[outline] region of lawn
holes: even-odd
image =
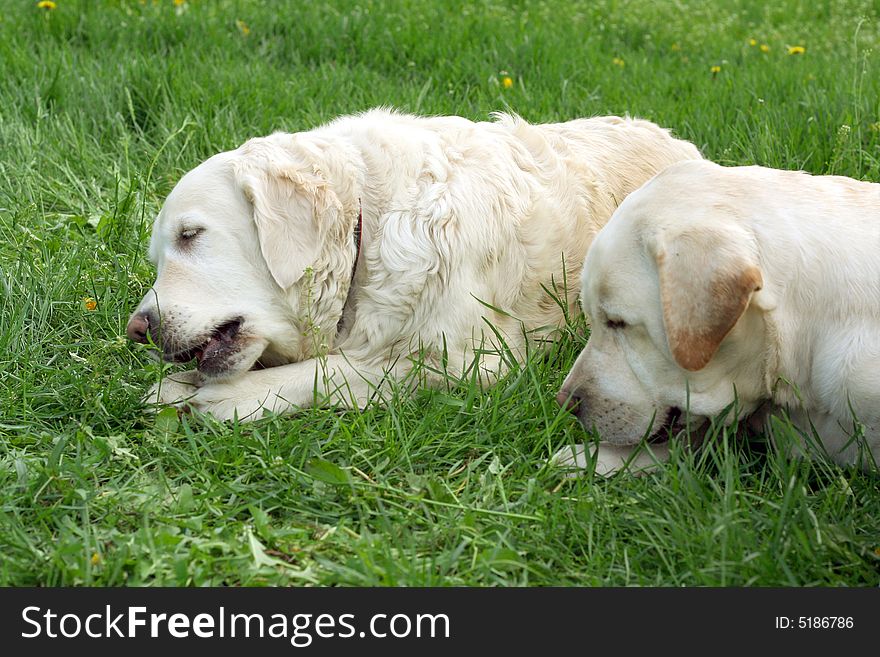
[[[408,111],[486,119],[491,111],[511,110],[535,122],[611,113],[636,115],[659,122],[722,164],[757,164],[880,181],[880,7],[877,0],[817,3],[740,0],[722,3],[633,0],[506,2],[336,0],[324,2],[58,0],[53,10],[28,0],[0,0],[0,465],[0,585],[877,585],[880,573],[880,481],[876,476],[817,463],[788,461],[761,436],[742,441],[723,431],[700,453],[674,448],[672,461],[650,477],[566,480],[545,463],[560,446],[585,440],[581,427],[554,403],[555,392],[584,342],[581,319],[549,354],[534,357],[487,392],[463,384],[395,399],[388,407],[354,411],[315,410],[243,425],[145,411],[139,399],[162,368],[123,337],[127,317],[154,278],[145,251],[153,216],[179,177],[206,157],[273,130],[305,130],[338,115],[386,104]]]

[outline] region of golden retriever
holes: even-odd
[[[340,118],[310,131],[252,139],[236,150],[215,155],[185,175],[171,192],[156,219],[149,251],[159,275],[128,323],[128,336],[139,342],[154,342],[168,361],[197,363],[196,370],[167,377],[153,390],[152,401],[187,405],[222,418],[255,419],[263,409],[279,413],[317,403],[362,406],[393,382],[405,379],[417,358],[430,364],[424,371],[462,374],[479,354],[479,380],[488,384],[505,368],[505,353],[521,359],[530,341],[551,339],[568,309],[577,310],[578,272],[590,242],[618,205],[632,191],[671,163],[700,157],[695,146],[644,120],[605,117],[534,126],[515,116],[498,115],[494,122],[475,122],[457,117],[420,117],[380,109]]]
[[[562,387],[557,399],[603,440],[593,451],[582,445],[561,450],[554,459],[560,464],[589,468],[591,450],[600,475],[617,471],[632,456],[637,470],[667,457],[666,438],[687,429],[696,441],[709,420],[731,407],[723,422],[749,417],[760,422],[770,412],[784,410],[803,435],[793,452],[816,454],[806,443],[818,442],[819,451],[838,463],[874,467],[880,457],[880,184],[757,167],[727,168],[705,161],[674,164],[627,198],[590,247],[582,274],[582,306],[593,322],[591,336]],[[645,439],[646,451],[634,451]]]

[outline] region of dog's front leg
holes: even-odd
[[[383,392],[387,392],[393,382],[402,379],[410,368],[409,361],[383,366],[351,362],[341,355],[330,355],[325,357],[261,370],[249,371],[233,379],[222,381],[206,380],[200,387],[190,390],[186,397],[174,401],[177,405],[208,413],[221,420],[228,420],[236,416],[243,421],[259,419],[265,411],[282,414],[318,404],[326,407],[363,408],[373,399],[381,398]]]

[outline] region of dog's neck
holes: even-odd
[[[774,302],[766,314],[772,333],[768,334],[775,356],[775,368],[767,370],[767,379],[776,404],[818,407],[829,403],[832,388],[816,386],[816,381],[834,379],[844,380],[848,369],[872,368],[880,366],[872,341],[863,338],[873,332],[865,326],[880,326],[880,265],[873,250],[880,232],[875,224],[848,224],[845,220],[836,219],[833,229],[803,221],[779,221],[761,227],[764,234],[760,244],[772,245],[773,255],[762,255],[766,292]],[[841,343],[850,345],[850,357],[844,358],[835,351]],[[831,231],[836,237],[835,241],[827,238]],[[841,244],[847,244],[844,258]]]

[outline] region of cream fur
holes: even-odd
[[[579,269],[591,240],[625,196],[672,162],[700,157],[694,146],[643,120],[605,117],[534,126],[515,116],[497,115],[494,122],[475,123],[459,117],[422,118],[379,109],[345,117],[311,131],[252,139],[238,149],[215,156],[185,175],[169,196],[156,221],[150,251],[159,275],[136,312],[161,312],[164,351],[177,354],[205,342],[222,322],[241,317],[241,328],[220,372],[190,372],[169,377],[153,392],[153,401],[186,404],[221,418],[254,418],[262,408],[282,412],[318,403],[362,406],[382,391],[384,381],[403,379],[420,353],[434,368],[444,367],[459,376],[474,358],[474,349],[486,350],[479,367],[481,382],[489,383],[505,368],[495,330],[516,358],[522,358],[529,341],[552,339],[564,314],[544,288],[557,290],[567,308],[577,312]],[[356,251],[352,235],[359,211],[363,218],[363,244],[353,284],[350,279]],[[251,370],[258,361],[267,369]]]
[[[675,164],[627,198],[590,248],[583,272],[582,306],[594,321],[590,340],[565,382],[559,398],[578,400],[578,414],[585,427],[596,429],[604,443],[594,453],[602,471],[613,472],[620,463],[620,450],[659,430],[673,407],[688,411],[675,428],[688,424],[695,432],[737,399],[738,418],[786,409],[795,425],[812,439],[811,422],[820,438],[819,450],[838,463],[872,467],[880,457],[880,184],[755,167],[727,168],[703,161]],[[582,445],[573,454],[568,447],[556,455],[556,462],[583,467],[589,465]],[[862,444],[850,440],[854,433],[865,435]],[[801,444],[795,451],[816,454]],[[691,342],[680,344],[682,333]]]

